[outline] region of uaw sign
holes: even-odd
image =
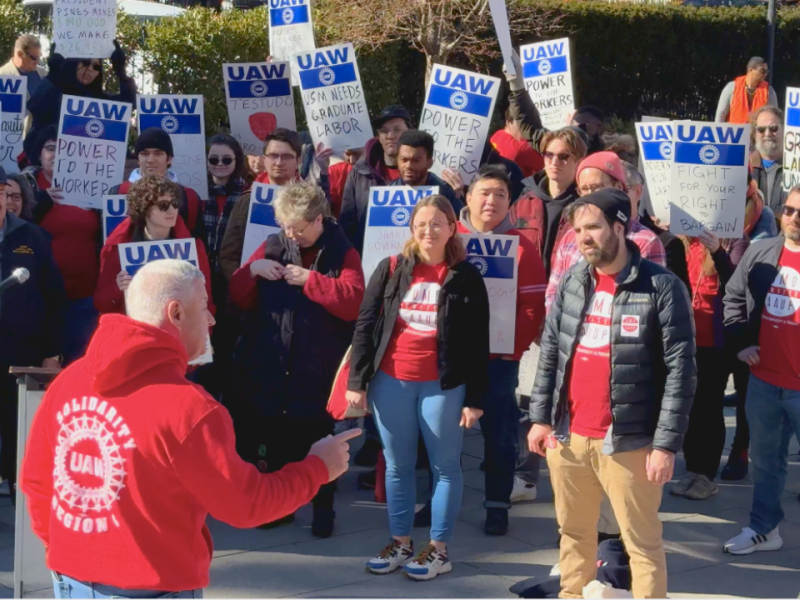
[[[270,53],[274,60],[289,61],[293,55],[299,52],[309,52],[315,50],[315,45],[310,0],[269,0],[269,39]],[[294,85],[300,85],[295,72],[293,79]]]
[[[262,243],[272,234],[276,234],[280,231],[280,227],[276,220],[273,205],[273,201],[281,186],[259,183],[254,183],[251,189],[250,200],[242,254],[241,265],[245,264]]]
[[[103,198],[102,207],[103,241],[105,242],[118,225],[122,223],[127,216],[127,199],[126,195],[110,195]]]
[[[2,134],[0,138],[0,164],[8,172],[18,172],[17,158],[22,152],[24,125],[26,115],[27,77],[3,75],[0,78],[0,130]]]
[[[747,164],[750,136],[750,125],[677,121],[672,123],[673,133],[673,166],[671,172],[671,182],[670,233],[697,236],[704,230],[713,231],[719,238],[741,238],[743,233],[747,185]]]
[[[52,4],[53,8],[52,15],[53,33],[52,42],[57,46],[57,52],[66,58],[109,58],[115,49],[113,42],[116,36],[118,5],[117,0],[55,0]]]
[[[446,167],[459,172],[465,184],[470,182],[480,167],[480,163],[501,81],[496,78],[436,64],[433,69],[427,91],[419,129],[429,132],[435,140],[433,172],[440,175]]]
[[[411,216],[415,206],[421,198],[440,193],[438,186],[380,186],[370,188],[362,258],[362,268],[367,282],[383,258],[399,254],[410,235]]]
[[[137,103],[139,133],[151,127],[157,127],[169,134],[173,145],[174,157],[170,168],[177,177],[178,183],[197,192],[201,199],[208,199],[208,193],[203,102],[203,95],[138,95]]]
[[[668,223],[670,218],[670,195],[671,173],[673,153],[672,123],[641,122],[635,125],[646,182],[654,215],[664,223]]]
[[[783,164],[783,188],[787,191],[800,184],[800,88],[787,88],[786,97],[787,98],[785,116]],[[5,116],[2,124],[5,128]]]
[[[289,64],[288,62],[274,62],[270,63],[244,63],[223,65],[223,72],[231,134],[240,144],[246,155],[263,155],[264,139],[275,129],[279,127],[296,130],[296,123]]]
[[[165,259],[175,259],[187,261],[198,267],[198,259],[195,238],[119,244],[118,248],[122,270],[133,276],[142,267],[150,262]]]
[[[306,117],[312,139],[315,145],[322,143],[339,154],[350,148],[363,148],[373,136],[363,88],[352,44],[346,43],[313,51],[296,53],[292,60],[292,70],[298,74]]]
[[[122,183],[123,179],[132,106],[126,103],[64,95],[62,100],[56,152],[53,187],[61,188],[63,195],[63,203],[93,209],[102,209],[102,197],[113,187]]]
[[[566,119],[575,110],[570,58],[569,37],[556,40],[526,45],[520,48],[520,52],[525,86],[539,113],[544,126],[549,129],[557,129],[568,125]]]

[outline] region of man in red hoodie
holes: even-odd
[[[213,545],[205,520],[208,515],[237,527],[250,527],[282,517],[311,500],[321,486],[345,473],[349,457],[347,440],[360,434],[359,429],[318,441],[303,461],[290,464],[275,473],[262,473],[237,457],[232,422],[227,410],[200,387],[184,378],[188,361],[204,353],[207,330],[215,322],[207,308],[207,294],[202,273],[189,262],[163,259],[140,268],[127,290],[128,316],[105,315],[85,355],[59,375],[49,388],[33,422],[20,475],[20,488],[26,494],[34,532],[44,542],[57,598],[153,598],[177,592],[174,597],[198,597],[208,584]]]

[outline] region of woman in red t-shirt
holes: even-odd
[[[413,579],[427,580],[453,569],[446,552],[461,505],[463,486],[460,458],[464,428],[470,428],[483,413],[482,406],[488,378],[489,340],[489,309],[486,289],[479,271],[465,260],[465,250],[456,229],[456,214],[446,197],[436,195],[420,200],[410,216],[407,207],[394,208],[392,219],[410,222],[412,237],[406,243],[401,255],[381,262],[371,279],[362,304],[354,338],[347,398],[352,407],[366,407],[369,383],[369,400],[383,444],[386,463],[386,491],[392,541],[366,564],[369,571],[380,575],[404,567],[405,574]],[[415,467],[418,435],[421,430],[434,475],[431,538],[414,559],[411,539],[416,495]]]

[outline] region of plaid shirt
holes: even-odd
[[[545,298],[546,307],[548,311],[556,295],[559,284],[570,268],[583,259],[578,246],[574,230],[570,228],[561,240],[554,258]],[[663,245],[655,233],[636,221],[631,221],[629,232],[626,237],[639,247],[642,257],[666,268],[666,253]]]
[[[206,246],[212,274],[219,271],[219,252],[230,215],[237,199],[245,190],[246,184],[243,179],[234,180],[225,185],[217,185],[209,178],[208,188],[209,192],[209,199],[204,201],[203,217],[207,235]],[[226,201],[221,215],[216,200],[217,196],[226,196]]]

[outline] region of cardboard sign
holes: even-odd
[[[493,235],[461,234],[467,253],[467,261],[477,267],[483,277],[489,298],[490,312],[490,352],[497,354],[513,354],[514,350],[518,271],[517,256],[519,236]]]
[[[188,261],[199,268],[195,238],[182,239],[119,244],[118,249],[122,269],[132,276],[142,267],[152,261],[166,259],[176,259]]]
[[[421,198],[440,193],[438,186],[379,186],[370,188],[362,257],[362,266],[367,283],[380,262],[386,258],[400,253],[406,241],[411,235],[409,227],[414,206]]]
[[[0,119],[2,136],[0,134],[0,164],[8,173],[13,173],[19,170],[16,158],[23,152],[23,133],[26,114],[27,88],[27,78],[22,76],[0,75]]]
[[[786,96],[787,100],[785,115],[783,164],[783,189],[787,191],[800,184],[800,88],[787,88]]]
[[[157,127],[169,134],[173,145],[174,157],[170,169],[178,178],[178,183],[197,192],[201,199],[208,199],[208,186],[205,137],[203,95],[137,95],[138,123],[139,133],[151,127]]]
[[[264,139],[275,129],[279,127],[296,130],[296,122],[289,66],[289,62],[274,62],[270,63],[251,63],[223,64],[223,72],[231,134],[240,144],[246,155],[263,155]]]
[[[532,391],[535,378],[538,368],[538,364],[540,352],[540,347],[535,342],[523,355],[520,361],[520,366],[519,370],[518,383],[516,390],[517,396],[530,396]],[[527,416],[527,410],[524,415]]]
[[[671,172],[671,190],[670,233],[697,236],[704,229],[714,232],[719,238],[741,238],[743,231],[747,185],[747,167],[750,137],[750,126],[744,125],[682,121],[672,122],[673,134],[673,166]]]
[[[652,209],[655,217],[666,223],[670,221],[670,195],[671,173],[673,150],[673,138],[672,125],[668,123],[635,123],[640,152],[640,157],[643,167]]]
[[[104,197],[102,211],[103,237],[104,243],[119,224],[123,222],[127,216],[127,199],[126,195],[110,195]]]
[[[426,94],[426,99],[419,128],[431,134],[435,140],[433,172],[440,176],[445,167],[459,172],[465,184],[469,184],[479,168],[500,86],[500,79],[436,64],[433,69]]]
[[[351,148],[363,148],[373,135],[363,88],[352,43],[346,43],[309,52],[297,53],[292,60],[292,71],[298,75],[306,117],[310,133],[315,146],[321,142],[340,154]]]
[[[575,110],[570,58],[569,37],[556,40],[525,45],[520,48],[523,76],[527,90],[539,113],[544,127],[550,129],[558,129],[568,125],[567,118]]]
[[[314,37],[311,6],[311,0],[269,0],[269,41],[270,53],[274,60],[283,61],[289,61],[295,53],[312,51],[316,48]],[[294,85],[299,85],[299,78],[293,69],[292,80]]]
[[[66,58],[109,58],[115,49],[113,41],[116,37],[117,21],[117,0],[93,0],[89,2],[77,0],[54,0],[52,13],[53,29],[52,41],[56,43],[57,52]]]
[[[280,231],[280,227],[275,218],[273,201],[281,186],[260,183],[254,183],[251,189],[251,193],[241,261],[241,265],[245,264],[262,243],[272,234],[276,234]]]
[[[53,185],[63,191],[63,203],[85,208],[102,209],[102,199],[112,187],[121,184],[123,180],[132,107],[126,103],[64,95],[62,99],[60,120],[59,124]]]
[[[497,37],[501,50],[506,71],[512,76],[516,75],[516,70],[512,58],[513,54],[513,50],[508,19],[506,3],[505,0],[488,0]]]

